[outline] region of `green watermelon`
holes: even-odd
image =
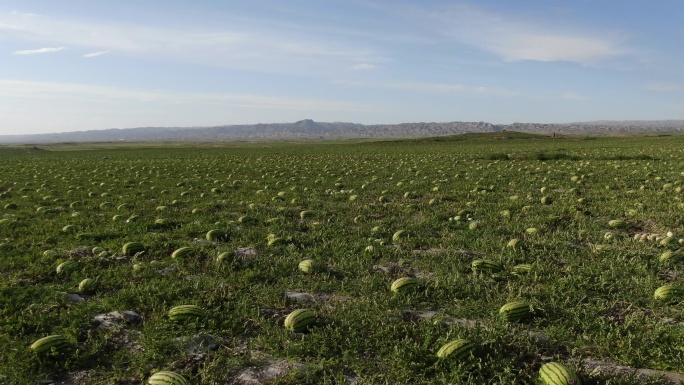
[[[482,259],[478,259],[471,262],[471,267],[474,272],[478,272],[482,273],[483,272],[496,273],[502,271],[503,269],[500,264],[490,260]]]
[[[171,257],[175,259],[178,258],[184,258],[188,256],[195,251],[193,248],[189,247],[181,247],[173,252],[171,256]]]
[[[520,264],[513,267],[513,274],[516,275],[520,276],[521,275],[525,275],[533,271],[533,266],[530,264]]]
[[[316,316],[311,310],[307,309],[299,309],[290,313],[286,318],[284,322],[284,326],[289,330],[296,332],[301,332],[305,331],[308,327],[312,326],[316,321]]]
[[[518,322],[528,318],[532,316],[533,314],[531,306],[527,303],[522,301],[513,301],[515,302],[510,302],[504,305],[500,308],[499,313],[507,322]]]
[[[307,210],[303,210],[305,211],[300,212],[300,218],[304,220],[305,219],[311,218],[315,215],[313,211]]]
[[[408,277],[403,277],[394,281],[391,286],[391,291],[398,294],[403,294],[408,293],[413,291],[420,285],[420,281],[416,278]]]
[[[684,288],[681,287],[674,284],[667,284],[656,289],[654,295],[654,299],[666,302],[675,302],[684,299]]]
[[[407,230],[399,230],[393,234],[392,240],[395,242],[399,242],[406,238],[408,235],[406,231]]]
[[[122,251],[124,255],[128,256],[132,256],[140,252],[146,251],[145,250],[145,246],[140,242],[128,242],[122,247]]]
[[[471,341],[464,339],[457,339],[449,342],[442,346],[437,353],[437,358],[445,358],[450,357],[459,359],[467,356],[474,350],[475,346]]]
[[[167,371],[161,371],[153,374],[148,380],[148,385],[189,385],[188,380],[183,376],[179,374],[173,372]]]
[[[168,313],[169,317],[172,321],[182,322],[192,319],[205,318],[205,311],[197,305],[181,305],[172,308]]]
[[[88,278],[82,280],[79,284],[79,290],[80,292],[85,294],[89,294],[94,292],[97,286],[97,284],[95,280]]]
[[[62,335],[52,335],[40,339],[34,342],[30,347],[36,354],[41,354],[53,352],[62,353],[68,350],[72,347],[71,341],[66,337]]]
[[[551,362],[544,365],[540,368],[540,375],[542,382],[546,385],[580,385],[581,383],[578,376],[573,372],[562,364],[555,362]]]
[[[69,260],[69,261],[64,262],[57,266],[56,271],[59,274],[69,275],[75,271],[79,268],[79,263],[73,260]]]
[[[626,221],[617,219],[616,220],[612,220],[608,222],[608,226],[612,228],[618,228],[616,229],[626,228],[628,224]]]
[[[217,229],[212,229],[207,232],[205,238],[209,241],[216,241],[223,240],[227,239],[227,235],[224,231]]]

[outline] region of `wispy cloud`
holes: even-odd
[[[88,53],[83,55],[82,56],[82,57],[87,58],[91,58],[100,56],[105,55],[110,53],[112,51],[99,51],[97,52]]]
[[[677,92],[683,90],[684,88],[681,84],[671,83],[651,83],[643,87],[645,90],[657,92]]]
[[[356,71],[371,70],[377,68],[377,66],[372,64],[366,63],[361,63],[353,66],[351,69]]]
[[[561,94],[561,98],[569,100],[578,101],[582,101],[587,99],[586,97],[576,92],[572,91],[571,91],[566,92]]]
[[[331,81],[330,83],[345,87],[364,88],[370,88],[396,90],[413,91],[429,93],[464,93],[484,95],[509,96],[519,95],[520,93],[499,88],[495,88],[483,86],[470,86],[458,83],[437,83],[415,82],[369,82],[355,81],[340,79]]]
[[[614,33],[592,31],[583,26],[571,27],[559,27],[542,20],[530,20],[510,14],[497,13],[474,6],[461,4],[438,8],[412,7],[403,9],[404,16],[417,20],[424,29],[451,41],[470,46],[495,54],[505,61],[539,61],[543,62],[564,61],[586,64],[593,64],[625,54],[629,51],[622,46]]]
[[[18,55],[32,55],[37,54],[52,53],[61,51],[67,48],[65,47],[49,47],[45,48],[36,49],[28,50],[24,50],[14,51],[13,54]]]
[[[289,31],[285,32],[267,27],[255,27],[253,23],[235,23],[228,27],[191,27],[187,26],[169,27],[105,21],[101,22],[22,14],[0,13],[0,25],[12,26],[12,30],[3,32],[15,39],[105,51],[113,51],[125,55],[177,61],[236,69],[278,73],[292,72],[314,74],[329,73],[348,69],[358,63],[376,63],[383,59],[371,46],[343,39],[330,39],[325,36],[319,37],[299,31]],[[0,38],[4,34],[0,28]]]
[[[90,101],[127,100],[138,102],[159,103],[171,105],[222,105],[235,107],[274,110],[331,111],[365,111],[369,109],[365,106],[355,103],[342,101],[281,97],[261,95],[218,93],[191,93],[167,92],[152,90],[145,90],[67,83],[43,82],[12,80],[0,80],[0,97],[40,99],[62,99],[69,98],[74,99],[83,98]]]

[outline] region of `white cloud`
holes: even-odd
[[[353,66],[351,69],[356,71],[367,70],[371,70],[376,68],[376,66],[372,64],[366,63],[361,63]]]
[[[30,55],[48,53],[58,52],[63,50],[67,47],[47,47],[49,48],[44,48],[28,50],[24,50],[14,51],[13,54],[18,55]]]
[[[319,74],[345,70],[357,63],[374,63],[383,59],[368,46],[343,39],[332,39],[316,36],[300,31],[284,31],[262,26],[256,28],[253,23],[234,23],[227,27],[199,27],[177,26],[169,27],[119,23],[106,21],[98,22],[22,14],[0,13],[0,25],[12,26],[11,30],[0,29],[0,38],[7,37],[17,41],[28,41],[61,45],[101,51],[113,51],[125,55],[167,60],[181,61],[210,66],[277,73],[298,73]]]
[[[645,90],[657,92],[677,92],[683,89],[682,85],[674,83],[652,83],[645,86],[644,87]]]
[[[221,105],[245,108],[273,110],[331,111],[366,111],[367,107],[360,104],[341,101],[267,96],[261,95],[217,93],[192,93],[166,92],[151,90],[140,90],[112,87],[65,83],[42,82],[0,79],[0,98],[4,97],[17,99],[21,98],[36,99],[85,99],[91,101],[128,100],[136,102],[160,103],[170,105]]]
[[[330,83],[342,86],[360,88],[370,88],[412,91],[432,93],[465,93],[485,95],[510,96],[519,95],[519,93],[498,88],[494,88],[482,86],[469,86],[458,83],[437,83],[415,82],[367,82],[344,80],[334,80]]]
[[[587,99],[586,97],[576,92],[570,91],[564,93],[560,96],[564,99],[578,101],[582,101]]]
[[[91,58],[101,56],[107,54],[108,54],[112,51],[97,51],[99,52],[94,52],[85,54],[81,57],[87,58]]]
[[[529,20],[512,15],[492,12],[473,6],[460,4],[437,9],[417,8],[404,9],[405,16],[418,20],[425,29],[452,41],[474,47],[494,54],[506,61],[565,61],[586,64],[593,64],[629,53],[619,43],[615,34],[591,31],[584,27],[562,27],[539,20]]]

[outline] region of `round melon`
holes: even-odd
[[[314,260],[310,259],[305,259],[307,260],[303,260],[299,263],[298,268],[299,270],[305,273],[309,273],[313,272],[316,266]]]
[[[510,242],[507,243],[507,247],[512,248],[516,248],[520,243],[521,242],[520,239],[516,238],[514,238],[508,241]]]
[[[478,259],[471,262],[471,267],[474,272],[482,273],[486,272],[489,273],[496,273],[502,271],[503,269],[501,265],[493,261],[484,259]]]
[[[684,299],[684,288],[673,284],[667,284],[656,289],[654,296],[655,299],[665,302],[675,302]]]
[[[392,240],[395,242],[398,242],[404,239],[408,236],[407,232],[404,230],[399,230],[393,234]]]
[[[527,303],[522,301],[513,301],[515,302],[510,302],[504,305],[500,308],[499,313],[502,317],[502,318],[508,322],[519,322],[524,320],[532,316],[533,314],[531,306]]]
[[[97,284],[95,280],[88,278],[82,280],[79,284],[79,291],[84,294],[90,294],[94,292],[97,286]]]
[[[525,275],[529,273],[533,270],[533,266],[530,264],[520,264],[513,267],[513,274],[518,275]]]
[[[449,357],[459,359],[464,358],[470,354],[474,350],[475,346],[471,341],[464,339],[457,339],[449,342],[442,346],[437,353],[437,358],[445,358]]]
[[[57,266],[56,270],[57,274],[61,274],[66,275],[70,274],[77,270],[79,267],[79,263],[73,260],[69,260],[69,261],[64,262]]]
[[[284,326],[289,330],[296,332],[301,332],[305,331],[308,327],[312,326],[316,321],[316,316],[311,310],[307,309],[299,309],[290,313],[286,318],[284,322]]]
[[[305,210],[301,212],[300,213],[300,218],[302,219],[306,219],[314,217],[314,212],[309,210]]]
[[[220,253],[216,258],[216,262],[218,263],[221,263],[228,260],[232,257],[233,253],[231,252],[222,252],[224,253]]]
[[[420,281],[418,279],[410,277],[403,277],[394,281],[391,286],[391,291],[398,294],[403,294],[408,293],[413,291],[420,285]]]
[[[659,261],[662,263],[676,262],[682,259],[682,253],[678,252],[670,251],[666,251],[659,255]]]
[[[203,309],[196,305],[181,305],[173,308],[168,312],[169,317],[172,321],[181,322],[187,321],[193,319],[205,318],[205,313]]]
[[[140,242],[128,242],[122,247],[122,251],[124,255],[131,256],[135,255],[136,254],[145,250],[145,246]]]
[[[207,232],[205,236],[206,240],[211,241],[216,241],[223,240],[227,239],[227,235],[224,231],[217,229],[212,229]]]
[[[37,354],[44,354],[53,352],[58,353],[62,353],[68,350],[72,347],[71,341],[66,337],[62,335],[52,335],[40,339],[34,342],[29,348]]]
[[[181,247],[173,252],[171,256],[171,257],[175,259],[180,258],[184,258],[188,256],[195,251],[194,250],[194,249],[190,247]]]
[[[106,251],[107,250],[101,247],[94,247],[91,251],[93,255],[98,255],[102,253],[104,251]]]
[[[578,376],[564,365],[556,362],[551,362],[544,365],[540,368],[540,377],[544,385],[580,385],[581,383]]]
[[[148,385],[188,385],[189,383],[187,379],[183,376],[174,372],[168,371],[161,371],[153,374],[148,380]]]
[[[608,226],[612,228],[618,228],[616,229],[626,228],[628,224],[627,223],[626,221],[617,219],[616,220],[612,220],[608,222]]]

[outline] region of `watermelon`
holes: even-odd
[[[313,272],[316,266],[315,262],[314,261],[310,259],[305,259],[307,260],[303,260],[299,263],[298,268],[299,270],[305,273],[309,273]]]
[[[51,352],[62,353],[66,351],[73,346],[71,342],[66,336],[61,335],[52,335],[40,339],[34,342],[29,348],[37,354],[42,354]]]
[[[513,267],[513,274],[516,275],[525,275],[529,273],[533,270],[533,266],[530,264],[520,264]]]
[[[682,255],[683,256],[681,252],[666,251],[659,255],[659,261],[663,263],[676,262],[682,259]]]
[[[286,241],[284,238],[278,237],[269,237],[268,240],[268,246],[275,246],[282,245],[286,243]]]
[[[533,314],[531,306],[527,303],[522,301],[513,301],[515,302],[510,302],[504,305],[500,308],[499,313],[507,322],[518,322],[523,320],[532,316]]]
[[[514,238],[510,240],[509,241],[507,244],[507,247],[512,248],[516,248],[520,243],[520,239],[516,238]]]
[[[410,277],[403,277],[394,281],[391,286],[391,291],[398,294],[404,294],[413,291],[420,285],[420,281],[418,279]]]
[[[184,258],[188,256],[195,251],[194,250],[194,249],[190,247],[181,247],[173,252],[171,256],[173,258]]]
[[[140,242],[128,242],[122,247],[122,251],[124,255],[131,256],[135,255],[136,254],[145,250],[145,246]]]
[[[553,198],[552,198],[548,196],[543,196],[540,200],[541,203],[545,205],[549,205],[553,203]]]
[[[495,273],[499,272],[503,270],[501,266],[497,263],[493,261],[484,259],[478,259],[471,262],[471,267],[474,272],[484,272]]]
[[[196,305],[181,305],[173,308],[168,312],[169,318],[173,321],[181,322],[189,320],[195,318],[205,318],[205,313],[203,309]]]
[[[618,228],[616,229],[626,228],[628,224],[627,223],[626,221],[617,219],[616,220],[612,220],[608,222],[608,226],[612,228]]]
[[[92,252],[93,255],[98,255],[102,253],[103,251],[107,251],[104,248],[100,247],[94,247],[91,252]]]
[[[216,262],[218,263],[221,263],[231,258],[233,254],[232,252],[222,252],[224,253],[220,253],[216,258]]]
[[[189,383],[187,379],[183,376],[174,372],[166,371],[161,371],[153,374],[148,380],[148,385],[188,385]]]
[[[88,294],[92,293],[95,291],[97,284],[95,280],[88,278],[82,280],[79,284],[79,290],[81,293]]]
[[[305,210],[301,212],[300,213],[300,218],[302,219],[306,219],[311,218],[314,216],[314,212],[309,210]]]
[[[302,332],[312,325],[316,322],[316,316],[311,310],[307,309],[299,309],[290,313],[286,318],[284,322],[284,326],[289,330],[296,332]]]
[[[64,262],[57,266],[56,271],[59,274],[63,274],[68,275],[72,273],[77,270],[79,266],[78,262],[77,262],[73,260],[69,260],[69,261]]]
[[[681,287],[674,284],[667,284],[656,289],[654,295],[654,299],[666,302],[675,302],[684,299],[684,288]]]
[[[392,239],[394,242],[398,242],[402,240],[407,237],[408,233],[404,230],[398,230],[398,231],[394,233]]]
[[[217,229],[212,229],[207,232],[205,238],[209,241],[215,241],[224,240],[228,238],[226,233],[224,231]]]
[[[540,375],[542,382],[546,385],[580,385],[581,383],[578,376],[564,365],[556,362],[551,362],[544,365],[540,368]]]
[[[437,358],[445,358],[450,357],[459,359],[467,356],[474,350],[475,346],[471,341],[464,339],[457,339],[449,342],[442,346],[437,353]]]

